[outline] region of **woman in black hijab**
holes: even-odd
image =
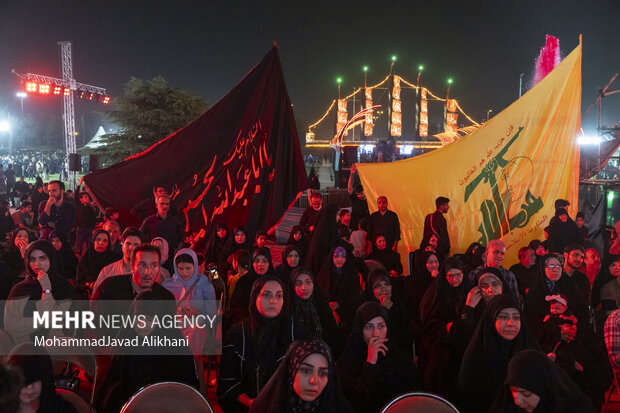
[[[71,249],[68,243],[61,234],[55,231],[51,231],[48,236],[48,240],[51,242],[55,249],[58,260],[59,272],[68,279],[75,281],[78,262],[78,260],[75,254]]]
[[[387,247],[385,237],[381,234],[375,234],[372,243],[372,252],[366,259],[379,261],[393,278],[403,273],[403,269],[399,254],[392,249]]]
[[[30,242],[29,234],[27,230],[22,228],[17,228],[13,231],[8,248],[3,255],[2,260],[8,263],[9,271],[9,276],[12,281],[15,282],[19,276],[23,275],[25,269],[24,260],[24,255],[27,247]]]
[[[281,264],[275,268],[275,273],[282,281],[285,286],[288,286],[290,279],[291,274],[294,269],[300,266],[303,256],[302,258],[301,252],[298,246],[294,245],[287,245],[282,252],[282,257]]]
[[[93,232],[88,248],[79,261],[76,274],[76,290],[81,294],[87,293],[86,298],[90,295],[91,289],[101,270],[106,266],[122,258],[113,252],[111,247],[110,236],[108,232],[102,229],[98,229]]]
[[[69,403],[56,394],[52,361],[45,348],[29,343],[23,343],[12,349],[7,360],[7,365],[17,366],[22,371],[24,379],[24,386],[21,391],[19,397],[19,412],[25,412],[34,411],[38,413],[77,413],[77,410]]]
[[[27,248],[25,261],[27,265],[25,279],[14,286],[11,290],[5,306],[5,329],[13,336],[14,342],[19,343],[26,341],[34,341],[34,335],[37,331],[33,331],[32,314],[37,307],[37,302],[45,300],[46,310],[69,310],[70,301],[76,298],[74,289],[67,279],[58,272],[56,252],[53,246],[47,240],[38,240],[31,243]]]
[[[464,255],[464,266],[465,272],[469,273],[473,270],[484,264],[483,256],[486,249],[483,245],[477,242],[473,242],[475,243],[470,244],[466,251]]]
[[[299,225],[296,225],[292,227],[288,240],[286,244],[289,245],[295,245],[299,247],[301,255],[305,257],[309,246],[309,242],[304,230],[303,226]]]
[[[387,338],[388,332],[387,324],[388,320],[387,310],[383,306],[376,302],[369,301],[360,306],[356,314],[354,327],[350,337],[337,364],[343,389],[355,412],[366,413],[376,413],[389,401],[397,395],[410,391],[419,389],[419,379],[411,356],[407,353],[401,351],[397,346],[393,346]]]
[[[514,354],[522,350],[528,349],[541,350],[537,342],[527,328],[525,320],[519,308],[519,303],[509,294],[502,294],[493,298],[489,303],[483,316],[478,325],[464,354],[458,379],[457,387],[460,411],[464,413],[474,413],[488,412],[505,379],[508,363]]]
[[[610,272],[610,267],[620,260],[620,255],[609,254],[605,257],[603,261],[599,272],[596,276],[593,283],[591,295],[591,302],[592,308],[597,309],[601,303],[601,291],[603,286],[615,278]],[[604,318],[607,319],[606,315]]]
[[[557,343],[561,339],[566,342],[572,342],[575,351],[574,356],[583,367],[583,371],[575,371],[573,378],[580,387],[591,399],[596,406],[600,405],[604,399],[605,390],[609,387],[611,378],[610,371],[602,339],[594,334],[594,329],[590,319],[590,312],[576,285],[563,270],[563,257],[556,254],[548,254],[540,258],[537,284],[532,287],[526,296],[525,307],[528,321],[534,335],[544,348],[549,348]],[[545,298],[552,295],[560,295],[566,298],[568,311],[578,319],[576,325],[554,326],[544,321],[549,312],[549,302]]]
[[[229,251],[229,255],[237,251],[242,249],[250,252],[252,244],[251,240],[248,236],[247,230],[243,227],[236,227],[233,231],[232,236],[232,240],[231,247]]]
[[[340,341],[337,324],[332,311],[328,303],[323,296],[316,283],[312,271],[306,267],[298,267],[291,272],[289,284],[292,298],[290,313],[296,328],[296,336],[306,338],[319,338],[326,341],[335,355],[340,355]]]
[[[215,263],[217,266],[220,274],[226,274],[227,259],[230,254],[232,243],[232,237],[225,223],[217,223],[210,235],[208,239],[204,250],[205,260],[206,264]]]
[[[532,350],[524,350],[514,355],[509,364],[505,383],[494,403],[491,412],[496,413],[517,413],[521,412],[552,413],[594,413],[595,411],[589,399],[581,392],[577,386],[566,374],[562,369],[542,353]]]
[[[360,276],[352,260],[352,254],[349,254],[344,247],[339,246],[333,249],[318,275],[317,279],[320,290],[329,303],[339,327],[341,338],[344,342],[351,332],[352,324],[357,308],[361,301],[361,293]]]
[[[383,269],[375,269],[370,272],[366,286],[366,296],[367,300],[379,302],[382,306],[386,308],[388,315],[388,337],[391,344],[398,347],[405,352],[412,352],[413,338],[410,329],[411,322],[409,313],[405,305],[398,296],[393,293],[392,277]]]
[[[467,295],[465,284],[466,275],[460,260],[450,257],[446,262],[444,268],[425,293],[421,306],[421,319],[423,332],[420,347],[420,366],[422,373],[424,388],[430,392],[442,395],[450,399],[454,399],[457,379],[461,361],[467,342],[461,333],[465,329],[458,326],[464,322],[461,316],[463,304]]]
[[[330,348],[324,341],[316,338],[296,340],[289,348],[284,359],[270,380],[255,400],[250,409],[250,413],[261,413],[265,412],[276,413],[294,413],[298,412],[329,413],[351,412],[351,409],[340,388],[339,380]]]
[[[526,297],[525,304],[529,324],[538,341],[543,344],[549,342],[557,342],[557,331],[545,327],[544,319],[549,312],[549,302],[545,298],[551,295],[561,295],[567,298],[568,309],[577,319],[576,333],[580,336],[586,336],[591,329],[589,324],[588,309],[576,287],[567,274],[563,272],[563,257],[557,254],[549,254],[541,258],[538,264],[538,281],[529,291]]]
[[[265,275],[275,275],[275,271],[273,267],[271,254],[268,248],[264,247],[255,249],[252,255],[250,268],[248,272],[237,280],[232,296],[231,295],[230,309],[228,313],[225,329],[232,325],[241,321],[249,315],[248,310],[250,302],[250,292],[256,280]]]
[[[263,275],[255,282],[250,293],[249,317],[234,325],[229,331],[223,344],[217,392],[218,401],[225,413],[247,412],[249,407],[274,373],[285,354],[289,345],[294,341],[291,322],[282,312],[285,299],[285,290],[277,275]]]
[[[411,285],[414,303],[417,307],[419,309],[422,299],[427,289],[439,273],[440,263],[436,253],[432,251],[423,251],[419,254],[416,254],[414,258],[414,273],[412,277]]]

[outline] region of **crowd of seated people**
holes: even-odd
[[[55,394],[51,357],[41,348],[29,348],[36,335],[53,333],[32,324],[33,311],[68,310],[76,300],[89,300],[92,311],[105,313],[112,300],[127,302],[126,314],[146,313],[149,301],[170,302],[150,315],[221,313],[223,341],[216,380],[206,377],[207,385],[217,387],[208,401],[226,412],[377,412],[392,399],[407,392],[424,391],[439,395],[464,412],[592,412],[600,408],[618,367],[609,362],[614,345],[610,324],[620,306],[620,241],[614,241],[608,251],[597,251],[569,215],[567,201],[557,200],[557,211],[548,228],[548,240],[533,240],[519,249],[519,263],[504,262],[506,247],[501,240],[473,244],[463,253],[452,253],[445,220],[450,200],[440,196],[424,222],[425,234],[418,250],[411,252],[412,272],[406,275],[398,249],[401,227],[385,196],[378,199],[378,211],[369,214],[362,188],[349,184],[353,212],[344,212],[324,203],[318,194],[312,196],[310,206],[284,246],[275,249],[266,232],[249,233],[244,222],[220,222],[201,240],[187,234],[164,188],[154,187],[153,198],[134,209],[144,218],[141,227],[121,227],[111,209],[100,215],[85,191],[70,199],[62,182],[52,181],[40,193],[37,187],[30,196],[38,219],[33,223],[18,222],[7,228],[7,243],[0,261],[0,299],[6,300],[0,324],[16,345],[0,367],[0,412],[71,412],[73,408]],[[201,351],[210,337],[193,330],[165,331],[128,327],[114,333],[120,339],[165,334],[175,338],[191,337],[186,347],[175,355],[111,354],[98,358],[106,367],[93,400],[98,412],[118,412],[131,396],[147,384],[174,380],[201,389]]]

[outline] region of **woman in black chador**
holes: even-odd
[[[590,401],[579,389],[564,372],[561,368],[542,353],[532,350],[525,350],[516,354],[509,363],[506,380],[491,410],[492,413],[516,413],[525,412],[548,413],[594,413],[595,411]]]
[[[285,297],[285,290],[279,278],[274,275],[264,275],[257,279],[252,288],[250,296],[249,317],[231,327],[223,343],[217,392],[218,401],[225,413],[248,412],[249,407],[274,373],[293,339],[291,319],[282,313]]]
[[[464,321],[461,315],[467,292],[465,281],[464,267],[459,259],[449,258],[446,262],[444,268],[428,289],[422,301],[421,308],[421,319],[423,332],[420,353],[420,366],[423,377],[424,388],[430,392],[443,395],[453,401],[461,360],[467,344],[467,335],[460,332],[466,331],[466,326],[462,326]]]
[[[392,346],[388,339],[387,310],[377,302],[365,302],[357,311],[353,330],[349,339],[338,362],[338,369],[343,389],[355,412],[364,413],[376,413],[389,401],[396,396],[406,392],[419,389],[419,378],[411,356],[407,353],[403,352],[396,346]]]
[[[291,305],[290,314],[295,326],[296,331],[295,336],[303,338],[319,338],[326,341],[335,355],[339,356],[341,347],[338,329],[332,310],[319,289],[311,270],[306,267],[298,267],[291,274],[289,284],[292,298]]]
[[[541,350],[536,340],[526,327],[526,323],[519,308],[519,303],[510,294],[502,294],[491,299],[468,345],[463,358],[458,378],[457,388],[460,411],[464,413],[484,413],[488,412],[505,379],[508,364],[513,355],[522,350],[528,349]]]

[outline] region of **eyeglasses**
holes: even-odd
[[[558,264],[556,265],[550,264],[552,265],[547,265],[546,267],[552,270],[559,269],[563,268],[562,267],[562,266]]]

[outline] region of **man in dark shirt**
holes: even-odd
[[[584,260],[585,252],[584,248],[578,244],[570,244],[564,248],[564,263],[563,270],[569,277],[574,287],[580,292],[585,303],[589,303],[591,290],[590,283],[588,277],[583,273],[580,270]]]
[[[91,299],[93,311],[98,314],[125,314],[136,295],[144,291],[151,291],[157,298],[157,300],[172,300],[173,306],[175,302],[175,298],[173,294],[165,288],[156,282],[160,268],[160,249],[150,244],[141,244],[133,250],[130,267],[131,267],[131,273],[109,277],[94,291]],[[128,303],[113,305],[104,301],[123,300]]]
[[[449,209],[449,204],[450,200],[448,198],[439,196],[435,201],[436,211],[431,214],[429,214],[425,217],[423,235],[424,239],[429,239],[434,234],[437,236],[438,240],[437,252],[442,253],[448,256],[450,251],[450,242],[446,219],[443,215],[447,213]]]
[[[369,218],[368,239],[372,239],[376,234],[380,234],[385,237],[387,245],[395,251],[397,251],[398,245],[398,241],[401,239],[399,218],[395,212],[388,210],[388,199],[384,196],[379,196],[377,200],[378,211],[371,214]]]
[[[79,201],[76,205],[76,220],[75,224],[76,228],[76,251],[81,254],[85,249],[84,244],[88,245],[90,239],[96,223],[97,211],[93,205],[89,194],[83,191],[79,196]]]
[[[167,241],[170,251],[175,251],[184,240],[184,231],[183,224],[178,217],[170,214],[170,197],[167,195],[159,195],[156,200],[157,213],[146,218],[143,222],[140,229],[143,231],[148,242],[157,237],[162,237]]]
[[[153,197],[149,197],[140,201],[137,205],[132,208],[131,212],[138,217],[140,221],[141,221],[157,212],[154,202],[159,195],[166,195],[167,193],[164,187],[160,186],[154,186],[153,189]]]
[[[317,217],[320,210],[322,206],[322,198],[319,192],[313,192],[310,196],[310,205],[306,209],[301,217],[299,225],[305,228],[306,231],[311,232],[313,231],[315,226]]]
[[[536,254],[534,250],[528,246],[521,248],[518,252],[518,257],[520,262],[510,267],[509,271],[515,275],[520,295],[524,299],[529,288],[530,288],[536,283],[538,275],[536,265]]]
[[[584,213],[582,212],[578,212],[576,216],[575,222],[579,230],[580,235],[581,235],[583,242],[587,241],[589,233],[589,229],[588,227],[584,225],[585,217]]]
[[[55,180],[50,182],[48,186],[49,198],[45,201],[41,201],[38,208],[38,221],[41,227],[41,238],[46,239],[51,231],[54,230],[64,236],[66,240],[70,239],[70,234],[75,222],[75,207],[64,198],[65,187],[63,182]]]

